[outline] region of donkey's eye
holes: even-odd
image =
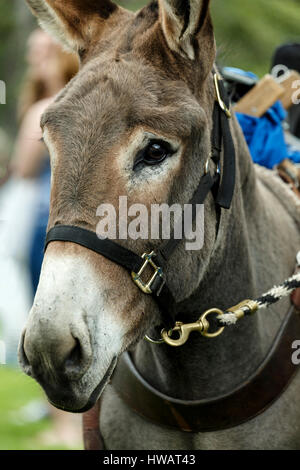
[[[143,163],[147,165],[156,165],[164,161],[168,156],[169,156],[176,152],[171,148],[171,146],[168,142],[160,141],[151,141],[138,155],[136,160],[134,164],[134,170],[139,164]]]
[[[166,144],[155,142],[150,144],[149,145],[144,154],[144,161],[149,164],[156,164],[162,162],[170,153],[170,146]]]

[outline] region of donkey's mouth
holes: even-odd
[[[66,412],[77,413],[83,413],[90,410],[95,405],[101,394],[104,389],[109,381],[112,374],[117,363],[117,356],[114,356],[110,365],[107,371],[104,376],[100,382],[91,394],[89,399],[85,406],[79,409],[72,409],[68,407],[60,405],[54,402],[48,398],[48,401],[56,408],[62,410]]]

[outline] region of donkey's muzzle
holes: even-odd
[[[56,384],[78,382],[90,367],[92,359],[92,350],[87,332],[83,332],[81,337],[77,332],[76,336],[67,325],[54,330],[55,326],[49,327],[49,323],[40,321],[38,324],[29,325],[22,335],[19,347],[19,361],[25,373],[34,378],[45,388],[44,384],[52,386],[56,386]]]

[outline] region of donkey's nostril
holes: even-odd
[[[27,327],[22,336],[19,349],[19,354],[20,362],[25,373],[34,377],[41,382],[77,381],[83,376],[91,364],[92,358],[92,349],[86,324],[82,322],[78,326],[70,325],[65,321],[57,325],[53,324],[44,315],[37,322],[33,314],[32,317],[33,321],[29,321]],[[48,326],[51,323],[51,328]]]
[[[31,376],[32,374],[32,372],[31,367],[24,348],[24,344],[26,331],[24,331],[21,337],[18,350],[18,354],[19,362],[22,368],[27,375]]]
[[[76,337],[75,340],[75,345],[73,349],[71,351],[68,357],[65,362],[65,367],[67,368],[76,366],[81,362],[82,358],[82,352],[80,343],[78,339]]]
[[[89,356],[80,342],[78,338],[74,338],[75,342],[75,345],[69,354],[69,355],[65,361],[64,367],[64,371],[67,376],[71,379],[75,379],[83,375],[88,368],[90,364],[89,360]]]

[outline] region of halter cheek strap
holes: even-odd
[[[109,239],[101,239],[93,232],[76,226],[56,225],[49,231],[46,238],[45,250],[50,242],[58,241],[75,243],[91,250],[118,264],[130,272],[133,280],[143,293],[152,295],[159,307],[163,323],[166,328],[174,327],[177,306],[173,295],[168,287],[164,273],[170,258],[181,241],[175,238],[174,230],[170,239],[163,243],[156,252],[146,253],[140,256],[128,249]],[[230,113],[227,95],[219,75],[215,73],[214,80],[216,91],[216,101],[213,114],[212,159],[218,168],[221,166],[221,172],[213,175],[208,171],[202,176],[199,184],[189,204],[193,207],[193,219],[195,218],[197,205],[203,204],[211,190],[216,195],[215,200],[217,206],[229,209],[233,198],[235,183],[235,151],[229,124]],[[144,283],[143,274],[148,266],[152,268],[153,272],[149,280]],[[223,162],[221,157],[223,147]]]
[[[155,264],[154,258],[155,252],[149,255],[145,254],[141,257],[132,251],[108,239],[99,239],[96,233],[79,227],[71,226],[59,225],[52,228],[48,233],[46,238],[45,249],[52,242],[56,241],[71,242],[80,245],[93,251],[103,256],[113,262],[121,266],[131,273],[133,280],[140,288],[145,293],[152,294],[159,305],[162,313],[162,319],[167,328],[171,328],[174,324],[174,312],[172,308],[175,304],[174,298],[165,281],[165,277],[162,269]],[[153,275],[148,283],[144,284],[141,277],[148,264],[152,266],[153,270]]]

